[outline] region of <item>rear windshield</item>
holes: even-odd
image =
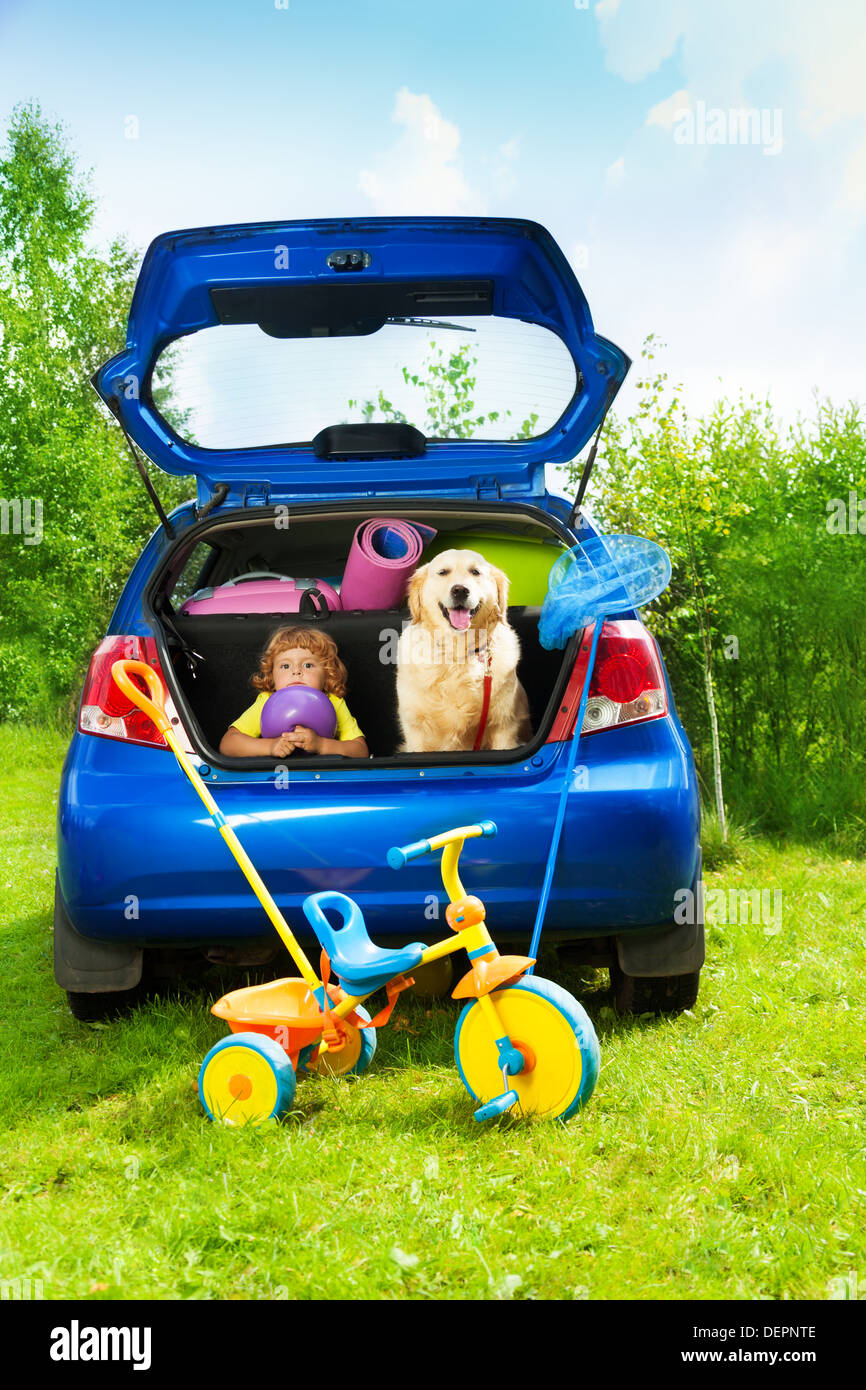
[[[176,341],[157,359],[150,390],[157,410],[182,438],[203,448],[230,450],[307,443],[325,426],[360,421],[403,421],[416,427],[429,439],[519,440],[546,434],[564,413],[577,389],[577,373],[571,354],[558,336],[543,327],[513,319],[490,316],[433,323],[419,319],[385,323],[377,332],[365,335],[288,338],[271,337],[256,324],[222,324]]]

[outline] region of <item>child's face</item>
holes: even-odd
[[[280,690],[290,685],[302,684],[322,691],[325,677],[324,667],[316,656],[304,647],[281,650],[274,659],[273,670],[274,690]]]

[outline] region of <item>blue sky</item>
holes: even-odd
[[[100,238],[122,233],[139,248],[168,228],[267,218],[414,212],[525,216],[545,224],[574,261],[599,330],[636,357],[645,334],[653,331],[669,344],[661,360],[697,412],[722,393],[769,391],[783,417],[809,411],[813,386],[837,399],[865,398],[863,325],[866,312],[866,11],[859,0],[726,0],[533,0],[442,0],[429,4],[390,0],[236,0],[157,0],[125,11],[88,1],[0,0],[0,125],[18,101],[37,99],[47,115],[63,120],[83,165],[93,168]],[[758,112],[755,127],[731,113]]]

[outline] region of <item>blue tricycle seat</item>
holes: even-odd
[[[326,952],[343,987],[353,994],[368,994],[383,986],[396,976],[410,971],[420,964],[425,947],[422,943],[412,943],[399,950],[388,950],[376,946],[369,937],[361,910],[351,898],[336,891],[324,891],[307,896],[303,904],[303,911]],[[324,914],[330,908],[342,917],[341,925],[335,929]]]

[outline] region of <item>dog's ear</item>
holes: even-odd
[[[421,598],[421,591],[429,566],[425,565],[415,570],[409,583],[407,593],[410,615],[413,622],[420,622],[422,617]]]
[[[490,566],[490,572],[496,584],[497,596],[497,607],[500,617],[503,621],[507,621],[508,595],[510,582],[506,574],[494,566]]]

